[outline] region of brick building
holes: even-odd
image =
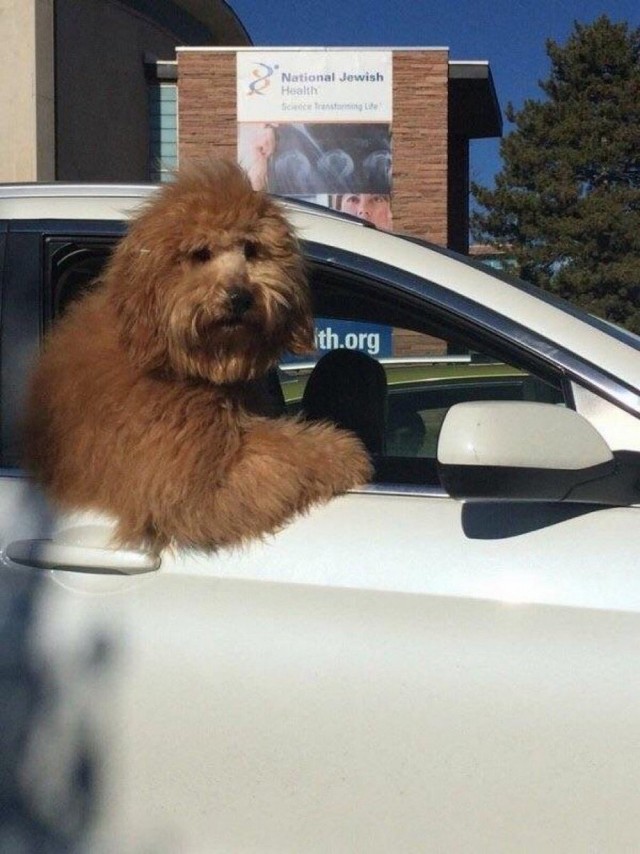
[[[239,61],[278,50],[305,62],[341,54],[356,62],[360,55],[384,57],[391,90],[385,94],[388,152],[391,164],[389,193],[393,227],[466,252],[468,241],[469,140],[501,135],[501,118],[489,65],[485,62],[451,62],[447,48],[374,49],[256,48],[227,0],[33,0],[4,0],[0,23],[0,36],[20,48],[0,73],[0,104],[5,121],[0,139],[0,181],[163,181],[180,160],[216,154],[238,157]]]
[[[490,69],[486,62],[451,62],[446,48],[378,50],[390,56],[392,69],[392,192],[393,227],[463,252],[468,250],[469,145],[471,139],[501,136],[502,122]],[[234,159],[238,154],[238,54],[247,53],[261,59],[271,53],[281,56],[280,49],[183,47],[177,49],[178,133],[178,159],[200,159],[214,152]],[[287,49],[311,59],[338,51],[318,48]],[[359,49],[351,48],[343,54],[353,57]],[[369,55],[376,51],[362,48]]]

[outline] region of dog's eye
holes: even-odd
[[[250,260],[254,259],[258,256],[259,250],[258,244],[255,242],[247,239],[244,243],[244,255],[246,260]]]
[[[207,247],[201,247],[193,250],[189,253],[189,257],[192,262],[198,264],[203,264],[211,260],[212,255],[211,250]]]

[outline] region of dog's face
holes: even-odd
[[[202,378],[215,383],[230,383],[255,378],[273,366],[284,351],[303,353],[313,349],[313,327],[308,286],[297,241],[277,204],[261,193],[254,192],[241,169],[227,160],[185,170],[174,182],[165,186],[139,217],[132,222],[128,234],[117,249],[105,275],[105,283],[117,313],[122,341],[139,367],[145,370],[163,370],[183,378]]]

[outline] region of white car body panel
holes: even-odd
[[[22,569],[40,578],[31,649],[55,683],[58,701],[40,710],[21,770],[21,783],[40,815],[51,821],[74,806],[65,799],[63,767],[72,766],[78,732],[89,732],[100,777],[95,820],[82,847],[93,852],[346,852],[534,852],[634,851],[640,838],[640,582],[636,538],[640,508],[524,502],[455,502],[442,489],[382,484],[352,492],[297,519],[276,535],[246,547],[212,554],[164,553],[160,568],[132,576],[79,571]],[[413,243],[292,204],[288,210],[301,238],[393,265],[476,302],[573,352],[627,385],[628,412],[574,381],[574,402],[612,450],[640,451],[640,354],[602,330],[485,272]],[[18,569],[8,556],[13,542],[46,538],[65,546],[108,549],[109,521],[86,513],[60,517],[16,470],[0,473],[0,572]],[[124,219],[152,188],[56,187],[0,188],[0,219]],[[85,660],[95,645],[107,649],[100,666],[88,667]]]
[[[406,488],[381,492],[373,486],[338,498],[289,523],[280,533],[237,549],[224,549],[213,555],[165,552],[160,569],[150,575],[172,574],[205,578],[212,574],[219,578],[363,590],[492,600],[515,604],[539,604],[581,608],[640,612],[640,575],[636,571],[637,544],[625,534],[637,513],[636,508],[616,507],[596,509],[525,534],[518,533],[518,512],[528,512],[521,506],[504,508],[513,518],[513,535],[491,538],[491,514],[501,517],[499,508],[453,502],[445,495]],[[12,517],[19,506],[22,521],[12,532],[16,540],[47,534],[59,541],[70,530],[103,524],[105,518],[86,513],[53,518],[38,492],[17,478],[5,478],[12,490],[3,486],[2,518]],[[117,575],[103,583],[102,577],[52,569],[48,576],[70,588],[91,592],[124,579]],[[620,560],[603,574],[601,557],[614,547]],[[579,563],[573,559],[575,543],[589,541],[589,549],[581,553]],[[388,530],[398,531],[398,540],[388,537]],[[442,531],[450,532],[446,538],[438,535]]]
[[[636,417],[605,400],[582,386],[574,384],[572,388],[577,410],[587,418],[603,437],[611,448],[626,448],[640,451],[640,445],[637,444]]]
[[[633,851],[638,831],[638,718],[640,703],[637,655],[621,655],[621,650],[637,650],[640,634],[638,615],[623,611],[539,606],[515,606],[485,600],[209,578],[171,575],[121,580],[121,589],[83,595],[81,608],[67,590],[49,591],[42,623],[41,647],[68,658],[106,623],[114,640],[113,663],[98,698],[107,703],[98,716],[106,761],[102,816],[87,851],[169,850],[178,852],[469,851]]]
[[[438,444],[438,458],[442,463],[478,466],[504,465],[525,467],[534,465],[544,469],[564,468],[574,470],[610,462],[613,458],[610,448],[588,421],[563,407],[521,401],[514,405],[510,401],[492,402],[489,408],[485,402],[469,402],[451,407],[447,413]],[[544,422],[536,417],[540,407],[544,407]]]

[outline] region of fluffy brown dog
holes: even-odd
[[[224,161],[188,169],[161,190],[133,222],[95,289],[71,307],[50,334],[32,379],[26,422],[27,465],[56,503],[68,510],[91,509],[111,515],[118,521],[117,541],[158,550],[166,546],[209,548],[237,543],[277,530],[293,515],[369,479],[370,462],[358,438],[329,424],[311,424],[288,418],[268,418],[262,379],[285,350],[303,354],[313,348],[313,330],[308,287],[298,243],[279,206],[263,194],[254,192],[241,169]]]

